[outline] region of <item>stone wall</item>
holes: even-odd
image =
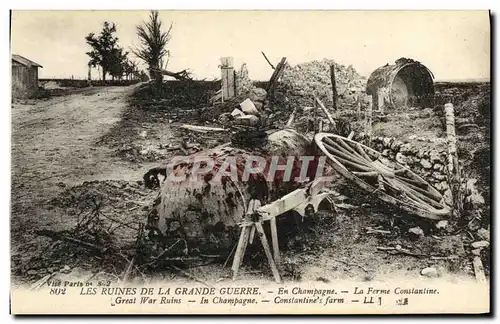
[[[385,157],[407,167],[429,183],[443,195],[447,203],[451,204],[451,197],[452,197],[447,174],[447,150],[446,146],[436,144],[445,143],[446,139],[442,138],[434,139],[436,143],[435,149],[426,145],[420,148],[414,144],[387,137],[373,137],[370,147],[381,153]],[[367,145],[367,139],[364,134],[360,134],[355,140]]]

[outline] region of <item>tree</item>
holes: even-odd
[[[154,78],[157,84],[161,84],[163,79],[162,70],[160,65],[165,56],[169,56],[169,51],[165,48],[170,40],[170,35],[173,25],[172,23],[166,32],[162,32],[162,24],[158,16],[158,11],[152,10],[149,17],[149,21],[137,26],[137,33],[141,43],[140,47],[134,51],[134,54],[145,62],[148,66],[151,78]]]
[[[89,63],[92,67],[100,66],[102,70],[102,75],[104,81],[106,79],[106,75],[114,70],[113,74],[117,70],[117,66],[120,62],[120,60],[123,55],[123,50],[118,45],[118,39],[115,35],[116,31],[116,27],[115,23],[103,22],[103,28],[99,35],[91,33],[85,37],[87,44],[91,46],[92,50],[86,53],[90,58]]]
[[[113,49],[112,58],[112,62],[109,73],[112,75],[113,79],[121,79],[124,73],[126,73],[127,64],[128,60],[127,55],[128,57],[128,52],[124,53],[122,48],[118,48],[114,50]]]

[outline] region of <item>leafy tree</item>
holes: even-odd
[[[154,78],[157,84],[162,84],[163,77],[160,64],[162,63],[164,57],[170,54],[166,47],[171,38],[170,34],[173,25],[171,24],[169,28],[166,32],[162,32],[162,24],[158,16],[158,11],[152,10],[149,17],[149,21],[137,26],[137,33],[141,43],[140,47],[133,51],[135,55],[144,61],[148,66],[151,78]]]
[[[115,23],[103,22],[103,28],[99,35],[91,33],[85,37],[87,44],[91,46],[92,50],[86,53],[90,58],[89,63],[92,67],[100,66],[102,70],[102,75],[104,81],[107,74],[112,72],[115,73],[118,69],[116,64],[120,64],[123,56],[123,50],[118,45],[118,39],[115,35],[116,31],[116,27]]]
[[[113,50],[111,67],[109,72],[112,76],[115,79],[119,79],[119,81],[126,72],[127,65],[128,59],[128,52],[123,52],[123,48],[118,48]]]

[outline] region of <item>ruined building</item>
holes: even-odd
[[[372,96],[374,109],[381,110],[385,108],[399,108],[420,106],[424,108],[431,106],[434,94],[434,84],[433,82],[434,76],[429,69],[419,62],[411,59],[404,58],[400,58],[392,65],[387,64],[376,69],[370,76],[367,82],[366,93]]]

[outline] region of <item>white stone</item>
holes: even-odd
[[[490,245],[488,241],[479,241],[471,243],[471,246],[475,249],[479,249],[489,247],[489,245]]]
[[[422,159],[420,162],[421,166],[426,169],[428,169],[432,168],[432,164],[426,159]]]
[[[255,125],[259,122],[259,118],[257,116],[251,115],[246,115],[242,116],[238,116],[236,119],[236,120],[239,124],[246,125],[254,126]]]
[[[430,153],[430,161],[433,163],[439,162],[441,161],[441,157],[439,153],[439,152],[435,151],[437,150],[432,150]]]
[[[68,265],[65,265],[60,271],[60,272],[68,274],[66,273],[68,273],[72,270],[71,269]]]
[[[240,104],[241,110],[246,114],[251,115],[255,115],[259,114],[259,112],[252,101],[251,100],[247,98],[241,103]]]
[[[401,145],[400,149],[400,153],[406,153],[411,152],[411,144],[407,143],[402,145]]]
[[[421,271],[421,275],[431,278],[435,278],[438,277],[438,273],[437,269],[436,269],[432,267],[427,267],[429,268],[425,268]]]
[[[231,112],[231,116],[235,117],[240,116],[241,116],[245,115],[242,111],[237,108],[236,108]]]
[[[408,230],[408,232],[414,234],[418,236],[424,236],[424,231],[419,227],[413,227]]]
[[[405,164],[407,163],[406,158],[406,156],[401,153],[398,152],[395,157],[396,161],[401,164]]]
[[[483,240],[489,242],[490,240],[490,233],[487,229],[481,228],[477,231],[477,233],[478,237]]]
[[[440,221],[436,224],[436,228],[441,229],[443,229],[447,227],[448,225],[448,221],[446,220],[442,220]]]

